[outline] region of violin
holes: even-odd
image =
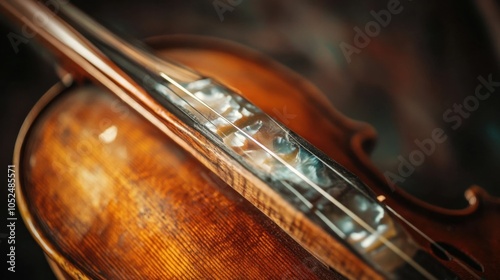
[[[56,276],[61,279],[231,279],[235,278],[264,279],[469,279],[494,278],[500,272],[495,259],[499,229],[491,225],[499,218],[500,202],[477,186],[465,192],[470,205],[463,210],[449,210],[422,201],[387,181],[370,160],[369,153],[374,144],[375,132],[369,125],[351,120],[340,114],[310,82],[260,53],[228,41],[192,36],[174,36],[148,41],[149,49],[121,39],[66,2],[51,1],[48,7],[31,1],[1,1],[0,8],[13,20],[37,32],[37,38],[57,57],[61,81],[46,93],[30,113],[20,131],[14,154],[18,183],[16,194],[19,210],[30,232],[43,249]],[[275,109],[285,107],[295,114],[292,122]]]

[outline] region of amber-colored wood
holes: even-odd
[[[185,275],[196,278],[199,264],[214,277],[247,276],[286,276],[294,271],[304,272],[304,278],[312,271],[326,277],[327,270],[271,222],[218,180],[210,171],[197,165],[195,160],[134,114],[128,107],[109,97],[84,98],[94,93],[85,93],[66,98],[73,101],[59,107],[60,116],[48,110],[52,117],[46,124],[52,123],[52,129],[38,128],[39,138],[30,132],[28,139],[39,148],[37,152],[43,155],[36,168],[26,169],[34,150],[22,149],[23,160],[18,165],[23,177],[40,176],[23,182],[21,194],[25,198],[20,206],[29,226],[50,257],[64,270],[75,276],[103,277],[107,273],[119,273],[122,265],[127,274],[115,274],[121,277],[128,275],[175,275],[170,273],[195,273]],[[217,78],[235,89],[250,89],[247,97],[278,119],[286,112],[294,118],[280,120],[307,139],[362,178],[376,193],[385,195],[389,205],[434,239],[456,245],[483,265],[486,272],[477,274],[488,276],[495,272],[494,246],[488,246],[497,232],[485,222],[498,216],[498,204],[484,195],[478,196],[482,209],[460,219],[436,215],[422,209],[389,190],[388,186],[377,177],[378,173],[364,159],[375,133],[368,126],[348,120],[324,102],[315,88],[287,70],[255,53],[230,44],[185,37],[153,42],[154,46],[163,48],[161,53]],[[192,224],[185,225],[189,230],[181,231],[197,242],[197,251],[189,251],[182,242],[175,241],[175,259],[162,255],[173,246],[159,239],[173,241],[172,227],[164,225],[192,222],[203,223],[193,217],[172,221],[152,210],[164,209],[172,200],[166,196],[179,191],[179,186],[168,186],[168,182],[179,181],[184,193],[173,206],[188,211],[195,209],[196,216],[207,218],[206,211],[192,205],[189,186],[197,193],[209,190],[195,205],[201,207],[200,201],[207,203],[206,209],[218,209],[220,216],[234,218],[233,222],[251,217],[253,228],[260,227],[258,233],[235,230],[242,225],[230,225],[230,232],[224,232],[225,239],[240,250],[264,253],[271,248],[271,252],[255,258],[243,253],[245,260],[230,259],[237,264],[227,264],[228,258],[213,256],[215,233],[225,229],[216,225],[225,224],[220,217],[203,225],[208,231]],[[123,133],[119,126],[117,137],[127,134],[134,136],[122,144],[137,150],[136,160],[125,165],[113,143],[105,145],[97,138],[103,131],[117,122],[129,128]],[[120,236],[128,236],[126,229],[135,223],[145,228],[126,246],[117,246]],[[99,180],[95,177],[75,176],[83,166],[92,171],[86,174],[99,175],[99,165],[104,165],[109,180]],[[451,262],[442,261],[445,265],[462,275],[469,275],[463,269]],[[473,228],[484,229],[475,233],[481,235],[485,242],[474,242]],[[258,97],[264,88],[274,88],[272,96]],[[347,267],[358,266],[363,267],[363,263],[338,260]],[[236,199],[230,213],[218,208],[217,204],[230,205]],[[429,248],[428,242],[412,231],[418,242],[425,248]],[[262,243],[252,241],[249,250],[246,241],[262,240],[265,231],[270,241]],[[141,208],[136,197],[153,200]],[[118,201],[122,207],[133,207],[124,213],[119,213]],[[172,174],[173,165],[168,159],[172,157],[179,165]],[[151,219],[147,227],[139,219],[144,216]],[[199,181],[203,182],[197,189],[187,182]],[[207,240],[202,239],[199,230],[210,233]],[[290,260],[280,265],[275,261],[282,257]],[[99,262],[104,255],[104,261],[113,261],[115,266]],[[238,204],[244,210],[231,215]],[[261,265],[259,261],[272,263],[273,270],[267,265]],[[94,190],[108,189],[114,192],[90,192]],[[158,225],[168,232],[154,231]],[[202,258],[215,259],[217,265]],[[53,203],[64,198],[63,205]],[[165,170],[155,169],[159,163]],[[240,266],[253,265],[254,269]],[[63,127],[71,127],[65,133]],[[38,139],[47,139],[37,144]],[[96,219],[91,221],[86,215]],[[106,217],[108,223],[103,226]]]
[[[62,37],[49,29],[40,31],[40,35],[61,59],[64,66],[70,72],[103,85],[144,117],[132,116],[129,109],[93,89],[79,88],[80,93],[64,95],[38,118],[36,113],[22,132],[16,152],[16,162],[23,181],[18,191],[21,211],[30,229],[58,267],[76,278],[173,277],[198,278],[202,277],[231,278],[243,275],[250,277],[273,277],[298,270],[299,278],[313,276],[310,272],[327,273],[315,260],[311,266],[303,263],[311,257],[273,224],[213,176],[211,171],[240,193],[307,249],[331,267],[351,278],[379,278],[378,274],[348,249],[318,228],[269,190],[266,184],[236,162],[192,127],[182,122],[145,93],[144,89],[78,34],[69,33]],[[264,57],[231,45],[184,38],[164,51],[171,57],[240,91],[257,105],[300,134],[355,173],[378,194],[383,194],[391,207],[434,240],[446,240],[477,260],[485,269],[477,274],[487,277],[495,276],[498,269],[493,266],[498,229],[489,223],[499,219],[499,203],[476,188],[469,192],[470,207],[462,211],[448,211],[415,199],[397,188],[392,191],[368,159],[367,152],[372,145],[375,133],[370,127],[349,120],[337,113],[310,84]],[[33,4],[7,7],[15,18],[32,25],[19,11],[37,12]],[[65,36],[73,36],[88,52],[79,53],[63,42]],[[456,263],[442,262],[463,277],[471,275]],[[427,249],[429,244],[420,234],[412,232],[418,243]],[[483,242],[473,242],[478,235]],[[171,144],[165,134],[177,143]]]
[[[240,87],[251,82],[253,86],[252,90],[259,91],[263,91],[270,87],[276,90],[277,93],[285,93],[280,95],[279,99],[298,98],[303,95],[303,91],[312,91],[314,88],[284,68],[280,68],[277,64],[264,64],[259,66],[259,61],[264,58],[257,59],[256,54],[239,56],[235,53],[220,58],[228,61],[227,67],[220,72],[226,72],[228,69],[240,67],[237,62],[242,63],[247,63],[248,69],[255,71],[253,75],[248,75],[246,79],[240,80],[236,83],[231,84]],[[345,274],[355,278],[376,277],[371,270],[338,241],[322,240],[317,240],[308,241],[315,245],[317,249],[313,247],[315,253],[325,251],[334,262],[334,265]],[[101,155],[101,152],[91,147],[84,147],[83,144],[70,142],[70,147],[66,147],[67,151],[61,151],[57,152],[51,151],[54,146],[45,146],[39,150],[48,150],[49,154],[54,155],[58,153],[70,153],[74,156],[82,156],[74,159],[78,164],[73,168],[81,168],[81,161],[89,161],[89,150],[95,150],[97,154]],[[41,175],[46,176],[42,179],[33,180],[32,182],[42,182],[37,185],[32,185],[28,183],[26,188],[34,188],[47,190],[45,186],[57,186],[58,184],[52,182],[52,177],[57,170],[64,170],[70,168],[64,163],[59,164],[55,161],[49,165],[42,165]],[[300,231],[304,223],[299,220],[295,221],[285,219],[290,219],[290,216],[285,215],[287,211],[274,210],[278,202],[273,202],[257,201],[257,203],[262,203],[261,207],[271,212],[268,215],[275,217],[293,230]],[[309,108],[305,107],[298,113],[303,116],[307,116],[307,118],[299,118],[300,121],[295,123],[296,128],[300,127],[307,128],[306,134],[313,135],[312,132],[316,129],[312,125],[316,120],[304,110],[316,111],[313,103],[311,103]],[[233,181],[235,185],[239,184],[248,189],[247,194],[251,191],[242,179],[238,179],[238,173],[232,174],[226,172],[222,174],[230,177],[228,178]],[[107,165],[116,160],[102,159],[91,157],[93,162],[98,165]],[[84,272],[79,269],[68,267],[63,268],[68,271],[72,271],[82,275],[88,275]],[[125,106],[121,105],[119,110],[113,107],[117,104],[109,104],[108,110],[115,110],[122,111]],[[73,119],[75,126],[80,125],[84,127],[89,124],[78,124],[82,118],[78,117]],[[68,261],[60,257],[58,264],[64,267],[68,265]],[[38,208],[38,206],[30,210],[25,210],[25,216],[29,217],[31,212]],[[85,134],[81,134],[80,142],[86,143],[87,140],[83,138],[89,136]],[[36,220],[49,220],[53,218],[48,217],[37,217]],[[48,138],[53,139],[58,139],[58,134],[55,133]],[[53,169],[50,173],[42,168],[46,166]],[[99,107],[94,106],[85,108],[89,111]],[[30,135],[29,139],[38,139],[38,136]],[[31,190],[27,190],[26,195],[34,195]],[[224,164],[219,160],[214,166]],[[24,167],[21,162],[20,172],[23,172]],[[39,231],[38,227],[33,227],[32,231]],[[69,203],[71,205],[78,209],[77,204]],[[86,184],[80,183],[78,188],[81,188]],[[127,173],[121,171],[125,179]],[[258,194],[254,197],[259,198],[263,196]],[[46,234],[50,236],[55,233],[51,232]],[[266,204],[272,205],[274,207],[266,207]],[[46,242],[45,238],[41,238],[42,242]],[[26,155],[33,154],[30,150]],[[141,164],[147,166],[147,161]],[[70,179],[64,184],[70,184]],[[63,106],[67,110],[70,106]],[[41,131],[48,131],[45,127]],[[94,181],[87,184],[93,185]],[[107,121],[108,117],[102,117]],[[74,196],[68,196],[68,200]],[[161,264],[164,260],[158,260]],[[122,114],[121,118],[127,117]],[[146,150],[142,152],[147,154]],[[326,239],[331,237],[322,237]],[[55,189],[59,190],[60,186]],[[82,191],[87,192],[84,188]],[[213,77],[217,78],[217,74]],[[50,160],[47,156],[46,160]],[[50,249],[47,251],[55,251]],[[30,174],[31,169],[27,174]],[[113,184],[118,184],[114,181]],[[38,193],[37,196],[42,196]],[[192,144],[199,144],[192,142]],[[335,126],[330,127],[335,128]],[[214,157],[214,155],[209,156]]]
[[[102,152],[98,149],[89,143],[87,137],[96,137],[87,133],[74,133],[82,138],[73,139],[74,141],[63,140],[58,139],[68,131],[62,130],[53,131],[37,122],[33,127],[39,127],[40,135],[35,135],[37,132],[31,132],[27,140],[44,144],[35,151],[30,150],[24,151],[22,156],[30,156],[35,153],[43,151],[49,153],[42,159],[43,164],[32,169],[28,169],[21,161],[19,170],[28,177],[31,177],[31,173],[36,171],[39,176],[25,183],[26,187],[20,191],[20,197],[35,197],[37,200],[42,198],[46,201],[51,201],[53,196],[62,197],[61,189],[67,189],[75,178],[71,171],[64,171],[62,175],[55,175],[55,173],[65,170],[80,169],[87,164],[93,162],[93,166],[101,166],[114,165],[111,163],[122,159],[110,157],[101,158]],[[53,241],[51,236],[55,235],[60,237],[59,227],[52,228],[46,232],[42,231],[48,226],[37,225],[38,222],[49,221],[53,219],[60,220],[61,217],[55,217],[51,214],[54,209],[65,209],[62,207],[50,207],[34,204],[27,199],[26,206],[23,202],[20,207],[24,214],[32,230],[39,238],[39,242],[43,244],[50,257],[54,258],[56,263],[71,274],[81,276],[89,275],[87,271],[82,271],[82,267],[74,267],[78,262],[59,255],[59,253],[54,254],[54,252],[71,252],[71,246],[63,250],[59,248],[54,249],[52,247],[59,244],[62,240]],[[239,59],[241,62],[246,61],[252,66],[257,74],[248,76],[247,79],[251,79],[255,90],[259,89],[257,85],[261,86],[260,91],[265,90],[264,86],[272,86],[279,92],[286,92],[286,95],[281,95],[281,98],[297,97],[301,96],[304,90],[314,89],[307,84],[303,82],[296,76],[283,69],[276,69],[272,75],[272,65],[262,65],[258,67],[256,63],[249,63],[256,57],[243,56],[239,58],[233,54],[225,59],[233,60],[233,66],[228,65],[229,69],[235,66],[234,59]],[[104,104],[88,104],[88,99],[86,102],[74,100],[75,107],[79,103],[84,103],[86,107],[80,108],[82,116],[68,116],[72,111],[69,106],[62,106],[60,110],[68,110],[68,114],[63,114],[66,120],[75,122],[71,124],[82,129],[87,129],[90,124],[99,125],[98,131],[106,128],[101,125],[109,124],[109,118],[105,116],[101,116],[101,121],[99,124],[95,121],[88,123],[82,123],[81,120],[88,118],[83,115],[85,111],[91,111],[98,115],[102,115],[107,110],[112,112],[116,111],[121,113],[126,108],[126,114],[119,115],[119,120],[125,121],[131,111],[123,104],[116,108],[117,103],[107,104],[109,108],[104,108]],[[343,265],[339,268],[344,273],[353,277],[360,278],[368,276],[370,269],[362,270],[362,268],[367,266],[363,264],[358,259],[353,257],[352,254],[346,253],[346,249],[337,241],[333,242],[329,241],[329,245],[323,247],[335,246],[339,249],[334,250],[330,250],[329,255],[335,258],[336,262]],[[89,190],[84,186],[89,185],[95,185],[97,182],[78,182],[75,187],[78,191],[72,190],[70,195],[64,197],[67,205],[74,207],[73,212],[80,213],[85,213],[78,210],[82,206],[71,201]],[[55,114],[54,119],[55,127],[59,129],[65,127],[56,122],[61,118],[56,111],[51,112],[51,108],[46,114],[50,115]],[[123,166],[112,166],[117,169],[119,174],[126,180],[128,172],[137,172],[133,170],[122,170]],[[61,162],[50,157],[57,155],[64,158],[70,155],[70,162]],[[103,178],[102,182],[109,182],[113,185],[117,185],[123,187],[126,181],[119,182]],[[150,153],[157,154],[157,151],[147,151],[147,149],[139,151],[148,159]],[[169,263],[163,259],[156,258],[156,263],[164,265]],[[89,205],[91,197],[83,198],[82,204]],[[60,144],[65,150],[57,150],[56,143],[59,141],[64,142]],[[42,211],[46,216],[31,216],[37,211]],[[146,160],[140,164],[147,169],[150,162]],[[287,275],[289,267],[276,275]],[[134,267],[137,265],[125,261],[121,261],[128,266]],[[285,216],[277,211],[272,215],[279,215],[280,219]],[[40,138],[53,139],[49,141],[38,142]],[[57,176],[64,178],[64,176],[70,176],[64,181],[60,178],[56,180]],[[153,168],[166,168],[160,164],[157,166],[153,166]],[[305,259],[309,261],[314,259],[309,255]],[[310,123],[314,122],[314,118],[307,118]],[[144,188],[152,187],[151,184],[145,184]],[[258,81],[264,77],[270,80],[264,81]],[[135,128],[143,126],[141,124],[134,124]],[[72,218],[77,220],[84,217],[78,216]],[[191,172],[197,173],[197,169],[190,169]],[[64,224],[73,224],[78,223],[74,221]],[[209,257],[204,251],[203,258]],[[309,127],[312,131],[314,128],[310,125],[303,127]],[[29,141],[23,145],[30,147]],[[81,235],[71,231],[71,235]],[[243,243],[240,242],[241,249],[245,247]],[[164,271],[160,270],[156,273],[164,274]],[[193,179],[192,184],[201,178]],[[62,213],[71,213],[71,211],[65,210]],[[321,240],[317,240],[317,244],[322,244]],[[92,250],[92,246],[88,245],[88,250]],[[95,133],[96,126],[91,130]],[[154,141],[162,142],[161,138]],[[168,158],[168,153],[162,156]],[[265,268],[262,273],[268,273]],[[233,180],[238,176],[232,175]],[[101,113],[97,110],[102,107]],[[289,221],[290,226],[295,224]],[[193,237],[197,232],[192,232]],[[305,111],[301,115],[307,115]],[[129,203],[123,203],[125,207]],[[230,236],[230,234],[224,234],[224,236]],[[246,275],[240,271],[240,275]],[[46,136],[45,133],[52,133]],[[130,187],[133,188],[138,186],[136,185]],[[143,275],[144,271],[138,274]],[[119,228],[115,232],[120,232]],[[79,256],[80,260],[84,256]],[[118,211],[116,208],[112,211]],[[299,255],[301,259],[305,258]],[[262,256],[258,258],[263,260]],[[43,194],[38,192],[41,190]],[[246,232],[243,236],[247,236]],[[275,255],[271,258],[275,259]],[[207,265],[211,264],[207,261]],[[94,278],[94,274],[90,274]],[[72,217],[70,214],[68,218]],[[172,182],[173,185],[177,184]]]
[[[353,278],[379,278],[378,273],[349,248],[308,219],[301,212],[294,208],[272,190],[267,183],[245,168],[229,155],[215,142],[211,141],[191,124],[181,121],[178,116],[168,110],[147,93],[140,81],[133,79],[125,73],[125,65],[119,66],[120,61],[113,62],[81,34],[77,32],[65,21],[57,15],[52,15],[48,9],[29,1],[0,2],[11,16],[29,26],[33,27],[37,24],[21,14],[37,16],[44,14],[51,22],[40,29],[39,34],[42,41],[49,46],[62,61],[64,68],[78,77],[86,77],[97,83],[102,85],[125,102],[174,141],[238,192],[276,223],[304,247],[329,266]],[[184,70],[176,68],[172,71],[173,66],[163,64],[157,60],[153,60],[136,49],[117,39],[77,11],[66,5],[66,11],[75,19],[84,19],[80,22],[90,32],[134,60],[139,65],[148,65],[154,69],[160,64],[166,72],[176,76]],[[291,80],[286,75],[282,79],[280,68],[272,80]],[[262,83],[261,91],[270,89],[270,85]],[[263,66],[261,73],[266,73]],[[301,94],[297,89],[295,95]]]
[[[273,91],[274,100],[268,96],[262,98],[256,90],[245,91],[247,97],[270,114],[279,119],[281,115],[273,109],[287,107],[289,113],[295,113],[295,117],[286,124],[356,175],[378,195],[384,196],[385,202],[400,215],[433,240],[451,244],[473,259],[483,269],[477,270],[464,263],[465,268],[453,261],[436,259],[462,277],[472,277],[470,271],[487,279],[495,278],[500,272],[500,268],[494,264],[499,261],[496,255],[500,227],[494,225],[494,221],[500,220],[500,199],[492,197],[478,186],[472,186],[465,194],[470,204],[466,209],[451,210],[433,206],[410,195],[397,186],[390,186],[383,175],[371,162],[369,152],[375,141],[375,131],[365,124],[353,121],[338,113],[328,102],[324,101],[318,90],[302,80],[292,78],[286,83],[292,88],[301,87],[307,94],[297,96],[291,91]],[[230,86],[243,89],[252,88],[252,79],[265,79],[254,71],[251,65],[247,64],[243,67],[224,71],[225,66],[239,63],[225,59],[238,53],[239,57],[246,56],[257,65],[261,64],[276,65],[271,60],[264,60],[253,52],[243,52],[234,44],[221,45],[220,41],[205,38],[180,36],[180,37],[159,38],[151,41],[152,45],[165,51],[161,52],[207,75],[215,75]],[[430,242],[410,227],[407,227],[417,242],[432,255]],[[248,81],[244,81],[247,76],[251,76]],[[203,48],[204,52],[196,51]]]
[[[109,279],[210,278],[290,278],[335,277],[336,275],[310,255],[267,218],[154,127],[125,107],[113,96],[94,87],[81,87],[63,95],[37,123],[26,143],[23,159],[20,164],[24,176],[22,193],[28,212],[23,215],[30,218],[29,224],[50,257],[72,276]]]

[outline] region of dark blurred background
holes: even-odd
[[[407,159],[411,152],[419,149],[414,140],[428,139],[435,128],[443,129],[448,137],[399,185],[404,189],[435,204],[451,208],[460,208],[467,205],[462,193],[473,184],[480,185],[494,195],[500,197],[500,180],[497,175],[500,164],[500,87],[458,123],[458,113],[453,112],[447,117],[455,117],[454,122],[442,115],[474,95],[479,76],[500,82],[500,16],[499,3],[492,0],[442,1],[400,1],[389,19],[381,16],[390,4],[399,1],[329,1],[243,0],[239,1],[213,0],[195,0],[89,1],[71,2],[111,29],[140,39],[152,36],[175,34],[193,34],[213,36],[238,42],[265,53],[303,75],[323,91],[336,108],[349,117],[371,123],[378,132],[378,142],[372,157],[377,167],[383,172],[389,171],[396,174],[402,158]],[[19,45],[17,54],[8,39],[9,32],[21,33],[0,15],[0,87],[2,91],[0,109],[2,134],[0,156],[3,169],[12,162],[12,152],[16,136],[23,121],[32,106],[57,80],[54,70],[54,62],[37,43],[35,38]],[[54,277],[44,260],[43,254],[19,220],[16,229],[16,274],[8,273],[5,260],[0,267],[2,279],[50,279]],[[0,187],[1,221],[6,221],[7,183]],[[366,34],[365,27],[372,25],[369,43],[355,41],[357,27]],[[3,261],[7,252],[5,234],[8,230],[2,225],[0,251]],[[376,17],[381,17],[383,22],[375,27]]]

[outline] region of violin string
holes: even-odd
[[[330,221],[326,222],[326,216],[318,210],[317,209],[316,214],[326,223],[324,224],[329,224],[329,227],[335,232],[340,235],[344,236],[344,234],[332,223]],[[351,182],[335,169],[331,167],[327,164],[323,162],[326,165],[340,177],[345,181],[349,183],[350,185],[354,187],[359,191],[363,193],[366,197],[370,198],[365,192],[364,190],[360,188],[356,185]],[[312,208],[312,203],[308,201],[305,197],[300,198],[301,194],[294,189],[295,190],[294,194],[300,199],[310,208]],[[70,12],[72,13],[76,13],[79,11],[71,7],[65,7],[65,9],[70,9],[69,13]],[[73,15],[73,18],[81,19],[84,18],[84,15],[80,13],[81,14]],[[281,129],[285,130],[279,123],[274,120],[275,119],[270,118],[270,120],[274,122],[274,124],[281,128]],[[288,189],[293,188],[293,187],[282,181],[281,183],[283,183]],[[183,87],[178,84],[170,82],[178,88]],[[202,104],[208,107],[210,107],[206,104]],[[189,92],[190,96],[191,95],[193,94]],[[172,81],[174,80],[169,77]],[[229,124],[230,122],[226,120]],[[168,78],[168,75],[164,75],[167,76]],[[180,96],[177,97],[181,98]],[[201,112],[200,115],[202,115]],[[304,202],[307,201],[307,203]],[[94,30],[96,29],[95,27]],[[184,100],[187,103],[186,101]],[[312,154],[311,152],[309,151]]]
[[[328,227],[343,239],[345,239],[346,235],[334,224],[320,211],[316,209],[314,212]],[[313,209],[314,206],[312,202],[311,202],[300,193],[297,189],[293,187],[285,181],[281,181],[281,182],[287,189],[298,197],[309,209]]]
[[[411,223],[390,207],[384,203],[385,208],[394,214],[398,218],[406,224],[411,228],[418,234],[428,241],[428,242],[432,244],[442,252],[446,254],[450,259],[458,264],[471,274],[473,276],[478,279],[480,279],[480,277],[458,259],[452,257],[445,249],[423,232],[416,227],[416,226]],[[364,194],[367,198],[372,199],[367,193],[358,186],[352,182],[344,176],[334,168],[320,158],[318,158],[323,164],[329,168],[334,172],[340,177],[342,178],[352,186]],[[281,125],[273,119],[272,119],[275,123],[283,129]],[[311,152],[307,147],[301,146],[309,152]]]
[[[288,163],[250,135],[232,123],[214,109],[184,87],[164,73],[160,73],[160,76],[180,90],[201,104],[206,108],[212,112],[218,117],[232,126],[240,133],[253,142],[276,160],[282,164],[319,193],[343,212],[372,234],[376,235],[378,239],[411,266],[425,277],[429,279],[436,279],[430,273],[419,264],[415,262],[412,258],[402,251],[399,248],[386,238],[380,235],[376,234],[376,230],[369,225],[362,219],[336,199],[334,198],[306,176],[289,164]],[[190,103],[177,94],[176,95],[188,104]],[[190,105],[195,111],[197,109]],[[348,181],[347,182],[352,185],[352,182]],[[198,113],[203,116],[199,111]]]
[[[323,190],[317,185],[311,181],[297,170],[284,161],[278,156],[238,127],[233,124],[200,99],[176,82],[171,79],[166,75],[162,75],[162,77],[168,80],[172,84],[192,97],[219,116],[221,118],[234,127],[241,133],[245,135],[249,139],[258,145],[277,160],[282,162],[286,167],[294,172],[298,177],[305,177],[305,181],[314,188],[321,194],[355,220],[366,229],[374,235],[375,230],[338,201]],[[401,257],[428,278],[433,278],[428,272],[417,264],[408,256],[388,240],[384,237],[380,236],[379,238],[390,248]],[[336,170],[319,158],[318,159],[320,160],[340,177],[346,181],[353,187],[357,189],[366,196],[370,198],[365,192],[346,178]],[[330,228],[340,236],[342,232],[332,223],[329,223]],[[299,197],[304,203],[308,201],[308,207],[313,205],[306,198],[300,195]],[[322,220],[327,224],[326,221],[330,221],[318,210],[315,211],[323,216]],[[292,187],[285,182],[281,181],[287,188]],[[418,232],[423,236],[430,240],[429,238],[419,231]],[[304,149],[309,150],[306,148],[301,145]],[[276,121],[275,123],[281,127]],[[301,193],[296,192],[296,195]],[[407,220],[402,220],[407,223]],[[190,103],[183,100],[188,104]],[[391,209],[393,213],[395,212]],[[179,98],[183,98],[179,96]]]
[[[338,176],[361,193],[368,199],[374,201],[375,199],[370,196],[370,195],[366,193],[366,191],[350,180],[337,170],[329,164],[319,157],[316,157],[323,165],[327,167],[331,170]],[[297,145],[298,145],[305,150],[311,154],[315,154],[312,151],[305,146],[300,143],[291,135],[288,136],[293,139]],[[271,121],[275,123],[275,125],[279,126],[281,129],[286,130],[282,125],[272,118],[270,118]]]
[[[444,253],[452,261],[459,265],[477,279],[481,279],[482,278],[473,271],[466,265],[463,262],[449,254],[448,251],[441,246],[435,241],[398,213],[393,209],[384,203],[385,208],[394,214],[398,218],[406,224],[411,228],[418,234],[428,241],[429,243],[434,245],[437,249]],[[366,198],[374,200],[373,198],[369,196],[366,192],[338,171],[329,164],[319,157],[316,158],[340,177],[345,180],[348,184],[355,188],[363,194]],[[275,120],[271,118],[274,123],[282,129],[286,129],[282,125]],[[299,145],[304,149],[310,153],[313,154],[308,148],[295,141]],[[293,139],[295,137],[289,136]]]
[[[391,249],[405,261],[412,266],[423,275],[430,279],[433,278],[429,273],[398,248],[392,243],[384,237],[377,235],[375,230],[365,222],[337,200],[331,196],[317,185],[311,181],[305,176],[259,142],[241,129],[233,124],[223,116],[185,88],[165,74],[161,73],[159,74],[173,85],[200,103],[226,122],[234,127],[238,131],[244,135],[281,163],[309,185],[318,191],[322,196],[326,198],[368,231],[369,232],[378,236],[378,237],[387,247]],[[316,210],[316,213],[322,221],[341,237],[345,238],[344,234],[322,213]],[[304,200],[308,202],[312,207],[312,203],[303,197]],[[190,104],[180,96],[176,95],[188,104]],[[283,181],[280,182],[285,185]],[[349,184],[353,185],[350,181]],[[201,116],[204,116],[199,112]],[[195,110],[197,109],[192,106]]]
[[[430,243],[432,244],[443,253],[452,261],[453,261],[459,265],[477,279],[481,279],[482,278],[473,271],[466,265],[461,261],[449,254],[447,250],[445,249],[440,245],[423,232],[420,230],[414,225],[402,216],[389,206],[385,205],[388,210],[392,212],[395,216],[406,224],[419,234]]]

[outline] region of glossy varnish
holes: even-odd
[[[30,117],[21,134],[18,142],[15,159],[22,181],[18,193],[21,212],[30,229],[55,264],[74,277],[109,278],[288,278],[326,278],[339,276],[318,262],[267,218],[159,131],[111,95],[97,87],[79,86],[65,91],[37,117],[37,112],[46,102],[42,102]],[[383,176],[370,164],[366,152],[373,143],[374,133],[368,126],[349,120],[334,111],[311,85],[284,68],[261,56],[230,45],[189,38],[180,38],[156,43],[157,48],[172,47],[164,53],[244,93],[247,98],[355,173],[377,193],[385,196],[388,204],[434,239],[448,241],[453,244],[463,244],[465,253],[470,253],[489,269],[484,275],[494,275],[494,246],[483,246],[471,236],[490,241],[494,240],[498,229],[487,222],[495,219],[499,206],[477,188],[470,191],[471,207],[457,213],[435,209],[410,198],[399,189],[391,190],[382,180]],[[343,253],[340,241],[336,250],[330,250],[336,269],[354,279],[377,277],[363,261]],[[431,252],[428,242],[415,233],[411,232],[421,246]],[[455,271],[463,272],[462,268],[451,262],[443,261]]]
[[[310,255],[267,218],[159,131],[112,95],[94,86],[78,87],[64,90],[53,102],[42,101],[32,114],[23,130],[27,133],[25,140],[22,132],[19,144],[19,170],[24,179],[21,190],[21,209],[29,227],[54,263],[74,277],[109,278],[166,277],[205,278],[264,277],[287,278],[296,276],[300,278],[338,276]],[[223,67],[214,67],[212,75],[219,76],[223,73],[232,73],[239,78],[228,84],[255,94],[268,89],[268,102],[262,104],[265,110],[300,132],[304,133],[330,153],[335,150],[326,140],[343,141],[341,137],[334,137],[335,133],[343,133],[342,127],[336,126],[321,118],[325,108],[318,106],[317,93],[309,84],[276,64],[260,63],[265,60],[252,52],[242,56],[239,48],[238,55],[221,51],[204,52],[206,57],[218,57],[225,62]],[[341,252],[336,252],[338,263],[347,268],[366,265],[341,257]],[[313,123],[322,123],[325,132],[321,137]],[[36,111],[42,108],[45,102],[50,104],[38,115]],[[59,92],[62,88],[54,88],[49,96]],[[358,275],[371,274],[357,268]],[[243,61],[247,67],[240,68]]]
[[[325,277],[331,273],[302,249],[270,221],[230,188],[150,125],[110,95],[95,87],[82,87],[60,96],[31,133],[25,150],[31,157],[23,159],[22,166],[30,175],[24,182],[24,195],[39,234],[46,238],[46,250],[62,252],[53,256],[67,259],[62,262],[63,269],[75,274],[95,278],[192,278],[283,277],[311,277],[315,275]]]

